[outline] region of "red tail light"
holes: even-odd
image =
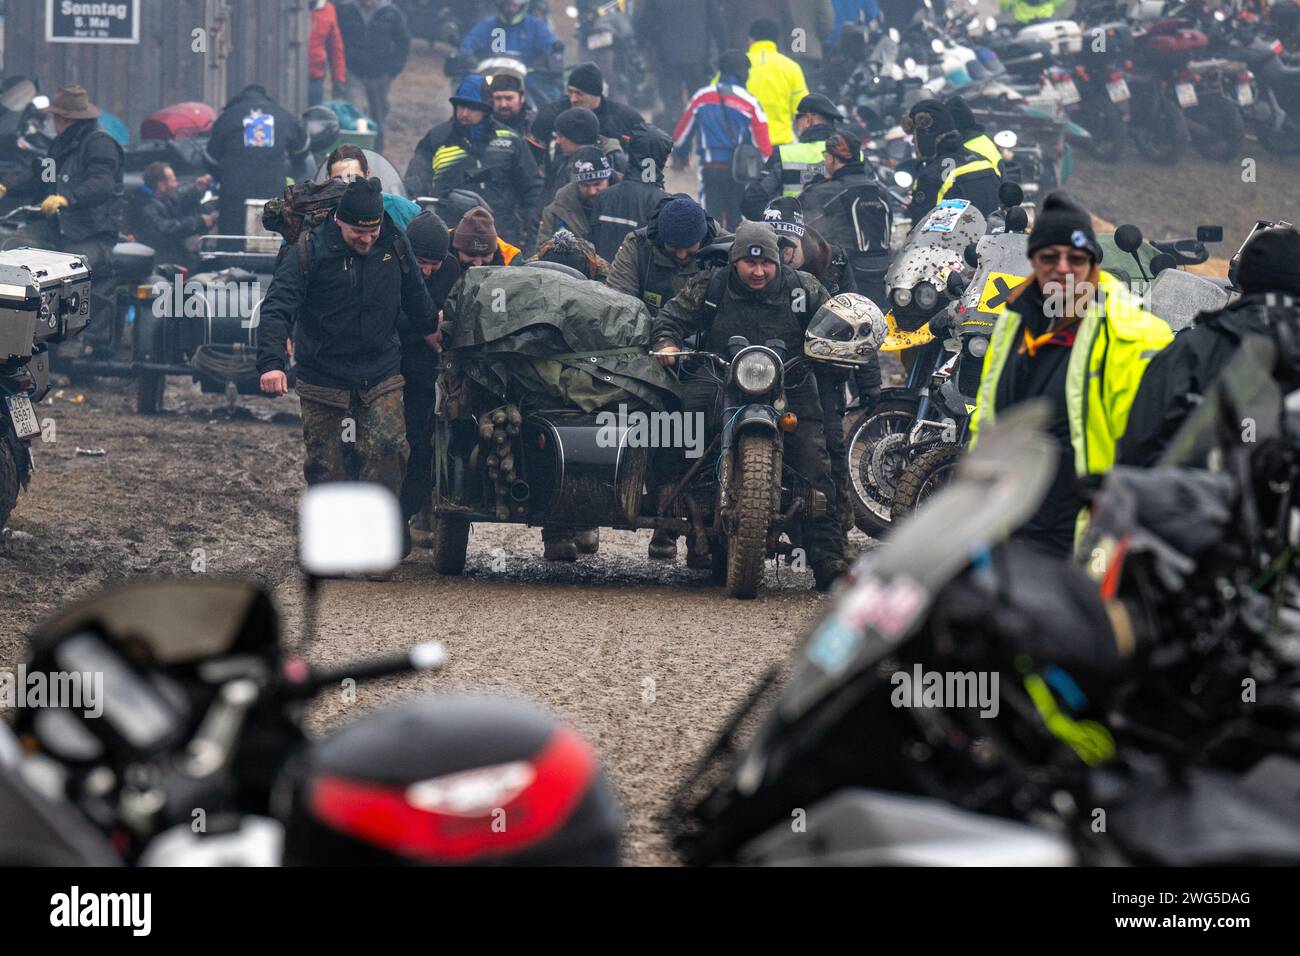
[[[1132,71],[1133,67],[1133,64],[1131,60],[1124,60],[1124,69],[1127,71]]]
[[[1236,82],[1240,85],[1249,84],[1253,82],[1253,73],[1248,70],[1237,73]]]
[[[1115,83],[1124,79],[1124,75],[1122,71],[1118,70],[1112,70],[1108,76],[1108,82]]]

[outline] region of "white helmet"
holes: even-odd
[[[812,359],[839,364],[864,365],[880,348],[890,332],[880,309],[868,297],[853,293],[841,293],[831,298],[817,311],[807,329],[804,347],[805,355]]]

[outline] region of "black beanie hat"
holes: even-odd
[[[1242,249],[1236,271],[1236,280],[1243,293],[1284,292],[1300,296],[1300,233],[1293,228],[1273,227],[1256,232]]]
[[[433,210],[425,210],[412,219],[407,228],[407,234],[412,250],[417,258],[433,261],[441,261],[447,254],[450,244],[450,233],[442,219]]]
[[[562,111],[556,118],[554,126],[555,130],[577,145],[594,145],[598,142],[600,133],[599,121],[593,111],[584,108],[576,107]]]
[[[382,225],[384,214],[381,181],[373,177],[369,179],[356,179],[349,184],[338,206],[336,216],[340,222],[359,228],[374,228]]]
[[[721,54],[719,61],[719,72],[721,77],[733,77],[739,80],[742,85],[747,83],[750,69],[750,62],[746,53],[736,50],[729,50]]]
[[[598,147],[592,146],[584,146],[575,151],[572,157],[571,180],[576,183],[588,183],[612,178],[613,170],[608,159]]]
[[[1030,257],[1039,249],[1053,245],[1071,246],[1089,252],[1095,264],[1102,260],[1102,251],[1097,241],[1090,215],[1063,192],[1057,191],[1049,194],[1044,200],[1028,239],[1027,253]]]
[[[573,68],[566,84],[591,95],[604,96],[604,84],[603,75],[596,64],[587,62]]]
[[[802,239],[806,230],[801,201],[796,197],[780,197],[768,203],[763,213],[763,221],[773,228],[779,239],[787,237],[795,241]]]

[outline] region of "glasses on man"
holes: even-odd
[[[1072,268],[1078,268],[1088,263],[1091,257],[1085,252],[1076,250],[1054,251],[1045,249],[1034,252],[1032,259],[1036,265],[1045,267],[1056,264],[1063,256]]]

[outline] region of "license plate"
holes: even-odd
[[[1252,105],[1254,101],[1254,96],[1252,88],[1249,84],[1239,84],[1237,87],[1237,98],[1240,106],[1246,106]]]
[[[17,436],[21,439],[32,437],[41,431],[30,399],[25,396],[7,396],[6,400],[11,420],[14,425]]]
[[[1117,103],[1127,101],[1132,97],[1129,88],[1125,79],[1121,78],[1106,84],[1108,95],[1112,102]]]
[[[1073,105],[1079,103],[1081,99],[1078,89],[1073,80],[1068,77],[1055,83],[1058,94],[1065,105]]]
[[[1185,83],[1175,85],[1175,91],[1180,107],[1187,108],[1198,106],[1198,100],[1194,85]]]
[[[586,46],[590,50],[601,49],[613,45],[613,36],[611,32],[606,31],[602,31],[588,35]]]

